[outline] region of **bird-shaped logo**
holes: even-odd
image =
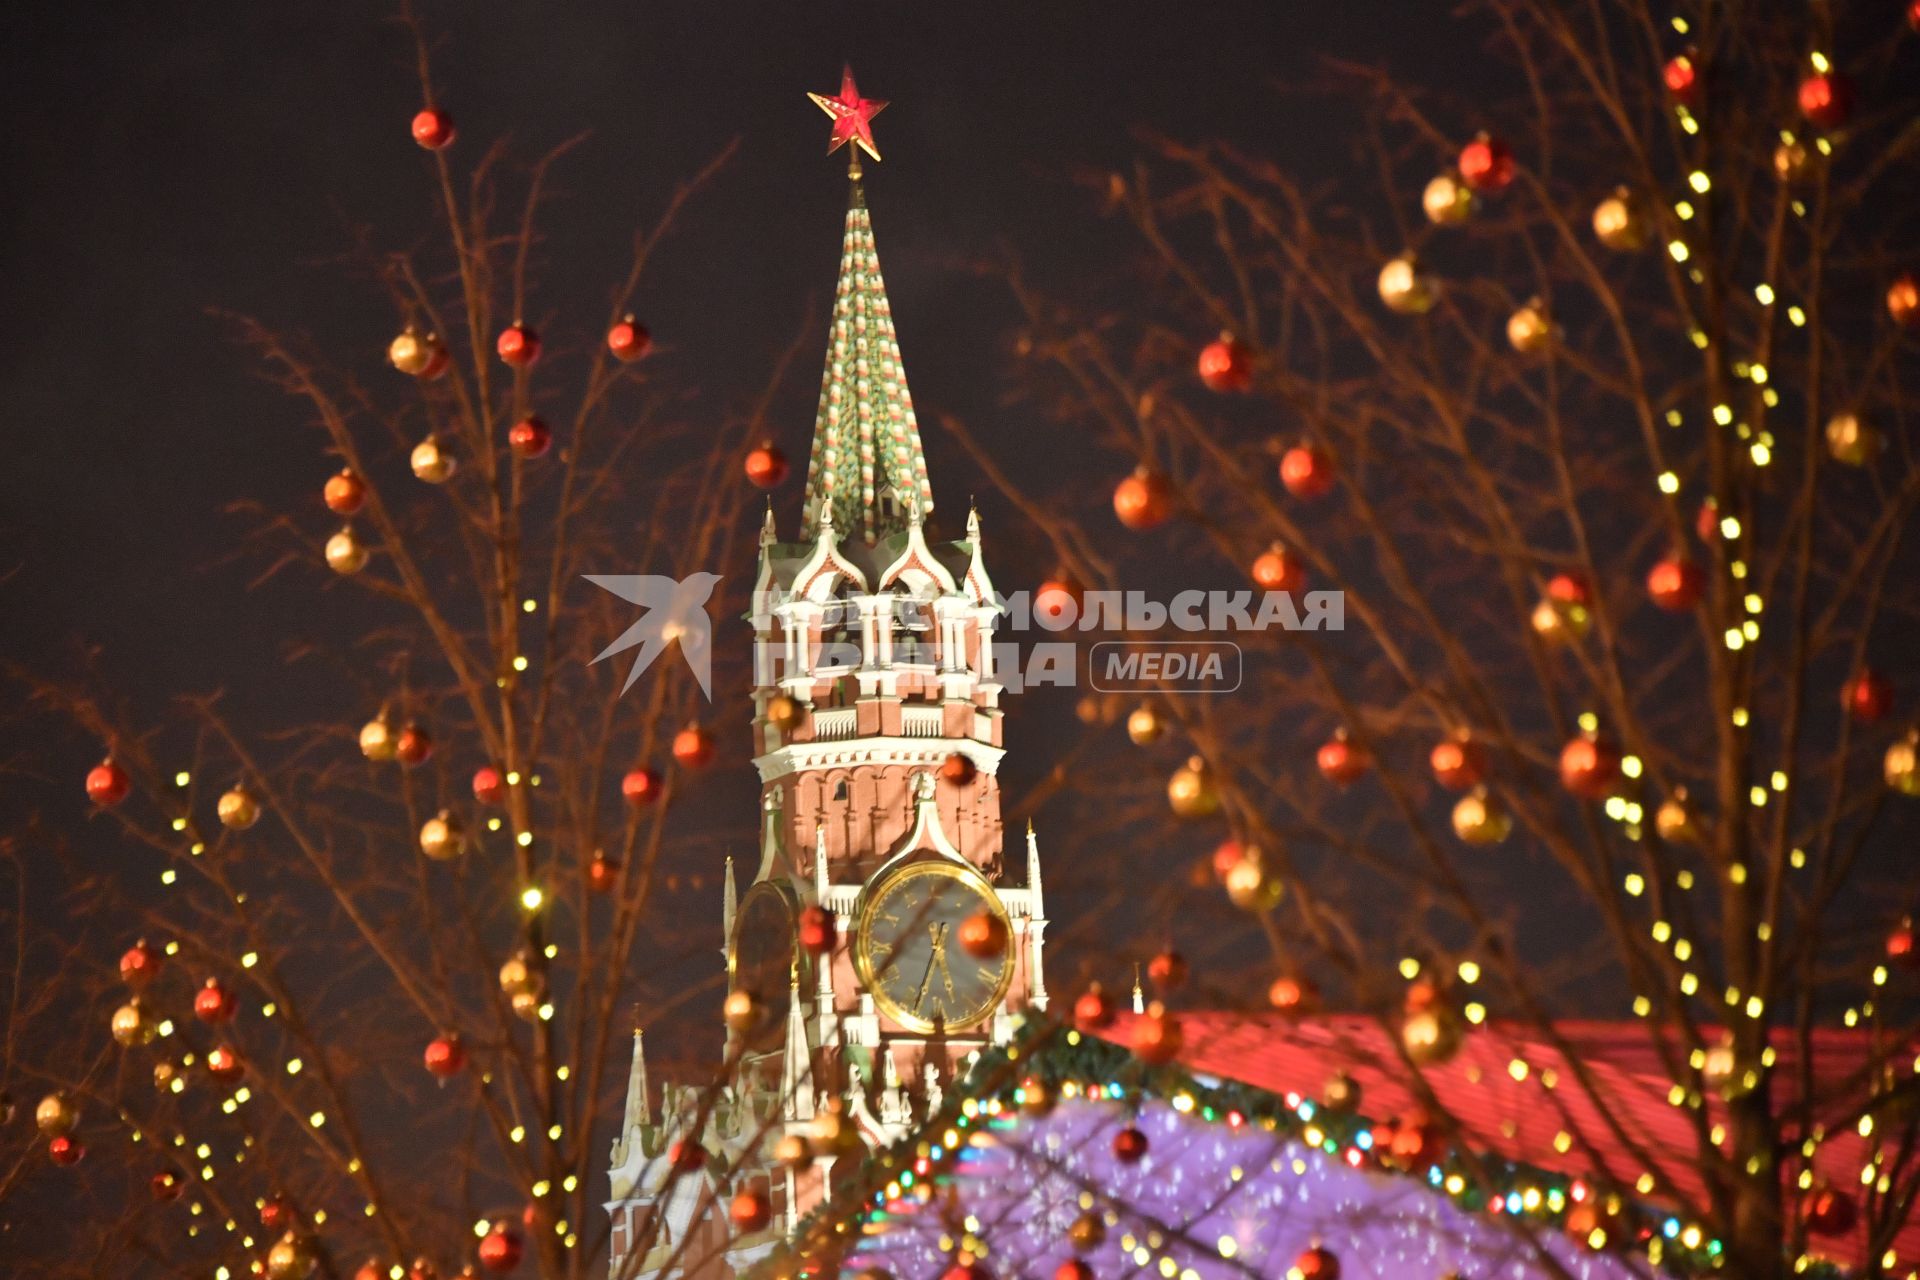
[[[646,610],[638,619],[591,661],[596,662],[639,645],[639,652],[621,689],[623,694],[670,644],[678,644],[704,695],[711,699],[711,623],[705,607],[722,576],[700,570],[681,580],[659,575],[584,575],[588,581]]]

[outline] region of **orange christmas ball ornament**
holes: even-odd
[[[630,806],[637,808],[648,806],[658,800],[663,790],[663,782],[660,775],[651,768],[641,767],[629,771],[622,779],[621,789],[623,798]]]
[[[1313,1011],[1318,1002],[1317,993],[1308,980],[1289,974],[1282,974],[1271,983],[1267,992],[1270,1005],[1277,1011],[1289,1018],[1299,1018]]]
[[[443,110],[429,107],[420,111],[413,117],[411,125],[412,136],[418,145],[429,151],[440,151],[452,143],[456,134],[455,125],[450,115]]]
[[[517,1230],[502,1219],[494,1223],[480,1241],[476,1250],[477,1259],[485,1269],[495,1272],[509,1272],[519,1265],[524,1255],[524,1244]]]
[[[703,768],[713,761],[716,749],[712,736],[697,724],[693,724],[680,731],[673,740],[672,753],[676,761],[684,768],[695,769]]]
[[[1365,775],[1372,763],[1370,755],[1364,748],[1350,741],[1344,729],[1341,729],[1316,752],[1316,763],[1323,777],[1341,787],[1346,787]]]
[[[109,758],[90,770],[85,779],[86,794],[93,803],[104,808],[114,807],[126,799],[131,789],[131,777],[113,760]]]
[[[1660,608],[1674,612],[1684,612],[1698,603],[1705,589],[1706,581],[1704,572],[1691,561],[1676,555],[1657,562],[1649,572],[1646,585],[1649,597]]]
[[[1043,627],[1050,630],[1059,630],[1070,626],[1077,620],[1083,593],[1079,583],[1063,570],[1036,587],[1031,599],[1031,612],[1034,618]]]
[[[1477,193],[1498,193],[1511,183],[1515,169],[1514,159],[1510,150],[1503,141],[1483,131],[1462,149],[1456,166],[1466,184]]]
[[[668,1150],[669,1161],[675,1169],[684,1172],[696,1170],[702,1167],[706,1161],[706,1151],[697,1143],[684,1138],[673,1141]]]
[[[1009,938],[1008,928],[1004,919],[995,912],[983,910],[967,917],[960,924],[957,930],[957,940],[964,951],[975,959],[989,960],[1006,954]]]
[[[459,1037],[452,1033],[445,1033],[430,1041],[423,1053],[423,1065],[429,1073],[441,1079],[448,1079],[460,1073],[466,1065],[467,1053]]]
[[[1058,1265],[1053,1274],[1053,1280],[1095,1280],[1095,1275],[1090,1265],[1080,1258],[1069,1258]]]
[[[729,1207],[729,1216],[736,1230],[743,1233],[758,1232],[770,1224],[772,1215],[772,1206],[767,1194],[757,1188],[748,1188],[734,1196]]]
[[[1890,318],[1898,325],[1904,328],[1920,324],[1920,280],[1910,273],[1899,277],[1890,284],[1886,296],[1886,305]]]
[[[1836,71],[1826,71],[1810,75],[1801,82],[1796,96],[1802,116],[1818,128],[1829,130],[1842,126],[1851,114],[1854,97],[1850,81]]]
[[[1098,1031],[1113,1024],[1116,1014],[1113,1003],[1098,983],[1094,982],[1076,999],[1073,1009],[1074,1025],[1083,1032]]]
[[[645,357],[651,349],[652,339],[649,330],[635,320],[634,316],[628,314],[609,328],[606,339],[607,348],[614,357],[623,363],[633,363]]]
[[[781,484],[789,473],[789,465],[784,453],[768,440],[757,446],[748,453],[744,462],[744,473],[751,484],[764,490],[770,490]]]
[[[1333,488],[1336,477],[1331,457],[1313,443],[1303,443],[1287,450],[1282,456],[1279,468],[1280,477],[1283,485],[1289,493],[1298,498],[1311,499],[1323,496]]]
[[[1178,1018],[1157,1001],[1148,1006],[1144,1014],[1135,1020],[1131,1028],[1130,1046],[1134,1055],[1144,1062],[1154,1065],[1163,1065],[1172,1061],[1178,1056],[1183,1046],[1183,1032]]]
[[[616,859],[610,858],[602,851],[597,851],[589,861],[585,874],[586,884],[589,891],[595,894],[605,894],[612,891],[618,883],[621,863]]]
[[[1622,760],[1620,749],[1610,741],[1595,735],[1584,735],[1570,740],[1563,748],[1559,763],[1560,778],[1566,790],[1583,799],[1596,800],[1604,799],[1620,776]]]
[[[1216,392],[1243,392],[1251,385],[1253,361],[1251,352],[1230,334],[1223,333],[1219,338],[1205,346],[1199,354],[1197,362],[1198,374],[1205,386]]]
[[[1189,966],[1183,955],[1176,950],[1169,949],[1153,955],[1146,968],[1148,978],[1158,990],[1169,993],[1179,990],[1185,983],[1189,974]]]
[[[496,350],[500,359],[511,368],[527,368],[536,362],[541,350],[541,342],[536,332],[522,322],[517,321],[501,331],[496,342]]]
[[[1306,582],[1306,573],[1296,557],[1291,554],[1279,542],[1275,542],[1255,560],[1250,569],[1251,579],[1264,591],[1295,593],[1303,589]]]
[[[1166,479],[1158,472],[1142,465],[1118,484],[1113,495],[1113,504],[1116,515],[1124,527],[1137,532],[1148,531],[1164,523],[1172,515],[1172,495]]]
[[[817,904],[810,904],[800,911],[797,928],[800,945],[811,954],[820,955],[831,952],[836,944],[838,934],[836,918],[832,912]]]
[[[1920,952],[1917,948],[1916,932],[1913,920],[1909,917],[1901,920],[1889,934],[1885,943],[1885,953],[1888,960],[1904,968],[1910,968],[1920,964]]]
[[[515,456],[523,460],[530,460],[542,456],[550,449],[552,441],[552,430],[544,420],[537,415],[530,414],[518,422],[510,429],[508,439],[510,449]]]
[[[978,768],[970,756],[962,752],[954,752],[947,756],[940,767],[939,774],[941,781],[959,787],[971,785],[978,776]]]
[[[367,492],[365,483],[350,469],[344,469],[325,481],[323,488],[323,500],[331,512],[344,516],[350,516],[358,512],[364,504]]]
[[[1465,790],[1477,785],[1484,780],[1486,773],[1485,751],[1481,744],[1463,732],[1442,741],[1433,748],[1430,754],[1430,767],[1435,778],[1441,785],[1454,790]]]

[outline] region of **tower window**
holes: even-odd
[[[837,801],[845,801],[848,797],[848,782],[843,779],[836,782],[833,795],[833,799]]]

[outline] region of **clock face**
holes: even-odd
[[[867,889],[859,915],[854,954],[860,978],[882,1012],[911,1031],[961,1030],[980,1024],[996,1010],[1012,979],[1011,947],[983,960],[970,955],[956,938],[963,920],[985,911],[999,918],[1003,938],[1012,936],[1003,908],[988,882],[977,872],[948,861],[913,862],[888,872]]]
[[[797,955],[797,912],[790,889],[773,881],[763,881],[749,890],[739,907],[729,953],[730,989],[746,989],[756,996],[765,1012],[756,1027],[744,1037],[745,1049],[751,1053],[777,1049],[785,1033],[792,982],[792,968]]]

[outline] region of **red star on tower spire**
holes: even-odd
[[[884,100],[865,99],[859,95],[850,67],[843,67],[843,77],[839,95],[831,97],[809,92],[808,97],[834,121],[828,155],[851,142],[877,162],[881,158],[871,130],[871,119],[889,104]]]

